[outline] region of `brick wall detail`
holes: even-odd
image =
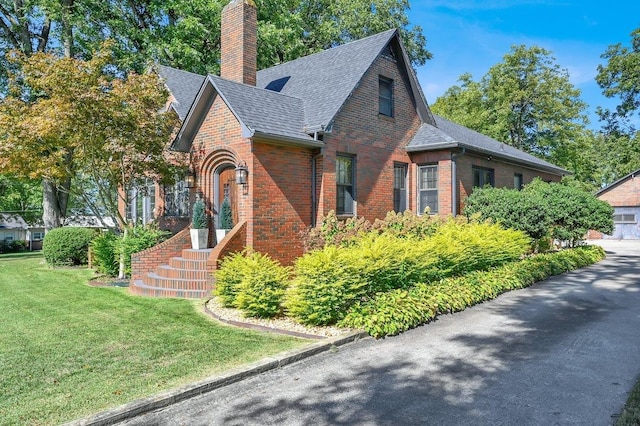
[[[625,180],[610,188],[602,192],[598,196],[598,198],[609,203],[612,207],[629,207],[640,206],[640,176],[635,176],[631,175]]]
[[[215,271],[219,265],[219,261],[223,259],[226,255],[242,251],[247,245],[246,239],[247,221],[241,221],[228,233],[225,236],[213,249],[207,261],[207,269],[211,271]]]
[[[132,269],[131,278],[132,283],[135,279],[142,279],[147,273],[154,272],[157,267],[168,262],[171,257],[176,257],[180,256],[183,249],[191,248],[191,242],[189,228],[185,228],[167,240],[155,246],[134,254],[131,256],[131,265]]]

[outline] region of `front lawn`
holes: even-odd
[[[110,287],[93,288],[86,284],[92,274],[90,270],[78,268],[52,269],[45,265],[41,256],[31,254],[22,256],[0,254],[0,425],[29,424],[59,424],[199,379],[283,351],[306,344],[304,340],[278,335],[271,335],[219,325],[201,313],[201,306],[192,301],[173,299],[155,299],[130,296],[125,289]]]

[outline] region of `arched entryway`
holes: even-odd
[[[235,165],[231,164],[223,164],[216,169],[214,175],[214,199],[213,197],[214,204],[215,224],[217,228],[221,228],[220,216],[222,204],[226,198],[229,201],[234,225],[238,222],[238,200],[237,185],[235,179]]]

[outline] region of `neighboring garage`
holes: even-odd
[[[640,227],[638,221],[640,217],[640,168],[596,193],[597,197],[602,200],[607,201],[614,209],[614,231],[612,235],[602,235],[602,238],[609,239],[640,239]]]

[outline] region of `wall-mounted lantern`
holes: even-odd
[[[235,169],[235,178],[236,184],[241,185],[246,188],[248,184],[248,168],[246,164],[247,163],[243,161],[239,163],[238,164]]]
[[[185,183],[188,188],[194,188],[195,186],[196,179],[195,172],[192,170],[190,168],[185,176]]]

